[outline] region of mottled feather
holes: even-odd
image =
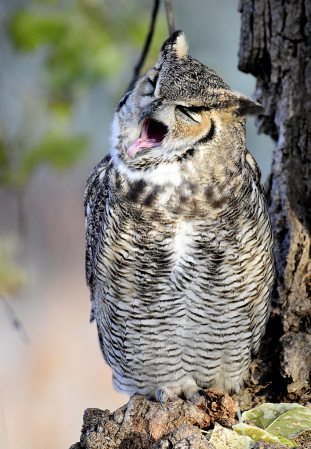
[[[252,353],[257,351],[267,322],[270,296],[274,278],[272,247],[273,241],[264,191],[260,181],[260,170],[245,146],[245,115],[261,112],[261,106],[252,100],[231,90],[216,73],[186,54],[186,45],[183,33],[177,31],[164,43],[157,63],[118,104],[114,117],[111,153],[93,171],[88,179],[85,197],[86,229],[86,273],[92,301],[92,317],[96,318],[101,348],[106,361],[112,367],[115,388],[130,394],[140,393],[152,398],[166,399],[175,394],[191,398],[199,389],[214,385],[229,390],[238,391],[247,375]]]

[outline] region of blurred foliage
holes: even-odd
[[[6,298],[11,295],[17,294],[26,282],[26,273],[19,265],[14,262],[19,252],[18,243],[16,238],[11,238],[7,239],[1,238],[0,241],[0,297]]]
[[[115,100],[124,94],[124,89],[131,80],[134,66],[139,58],[149,27],[153,1],[133,0],[25,0],[10,7],[6,22],[6,37],[10,44],[6,48],[8,61],[3,55],[0,80],[4,82],[2,89],[6,94],[8,111],[15,110],[17,115],[2,114],[0,125],[0,184],[16,189],[20,192],[38,165],[45,163],[60,171],[67,169],[82,158],[90,144],[90,136],[72,132],[74,117],[80,100],[90,93],[91,89],[98,83],[104,82],[108,84],[107,91]],[[18,292],[26,280],[26,273],[14,262],[16,258],[12,251],[12,246],[2,238],[0,242],[0,297],[5,298]],[[5,85],[6,68],[15,59],[17,69],[31,68],[32,61],[36,61],[33,74],[38,77],[38,60],[42,61],[44,72],[40,71],[38,86],[32,91],[27,91],[27,83],[23,84],[23,77],[17,76],[20,85],[16,89],[13,78]],[[154,64],[163,41],[168,35],[163,11],[158,17],[156,31],[144,69]],[[22,54],[25,65],[19,65],[18,59]],[[36,52],[41,54],[39,60],[34,57]],[[20,92],[18,98],[14,95],[16,91]]]
[[[37,165],[41,163],[48,163],[54,168],[59,171],[63,171],[69,168],[71,165],[80,160],[84,153],[87,143],[87,138],[81,135],[75,136],[70,136],[59,134],[54,131],[43,136],[40,142],[22,155],[23,159],[17,167],[7,169],[7,164],[2,164],[0,172],[0,182],[5,185],[9,186],[20,187],[26,183],[30,175]],[[1,141],[0,143],[0,159],[1,157]]]
[[[22,9],[15,13],[11,19],[8,26],[9,33],[17,49],[24,51],[32,51],[43,45],[49,45],[49,53],[47,59],[47,66],[50,79],[51,94],[67,101],[72,101],[75,89],[79,86],[89,87],[95,83],[106,78],[112,78],[127,64],[130,80],[133,62],[129,58],[133,46],[141,49],[148,31],[152,6],[153,2],[140,2],[119,0],[115,1],[77,0],[71,2],[47,0],[32,0],[26,9]],[[166,34],[166,26],[164,17],[160,16],[157,26],[158,30],[146,65],[152,65],[157,58],[158,51]]]
[[[82,92],[85,96],[91,88],[100,82],[110,83],[108,92],[112,93],[119,89],[115,80],[122,78],[126,86],[132,77],[133,67],[138,59],[148,31],[153,1],[130,0],[29,0],[14,8],[8,21],[6,30],[10,39],[18,53],[29,54],[43,50],[46,77],[43,81],[44,112],[48,115],[48,130],[44,131],[38,140],[24,139],[25,128],[29,127],[29,116],[25,113],[25,120],[15,141],[11,140],[11,134],[5,132],[5,127],[0,124],[0,183],[9,186],[19,187],[26,183],[38,164],[48,163],[58,170],[64,170],[81,159],[90,143],[88,136],[74,135],[70,132],[74,108]],[[152,65],[157,58],[159,49],[167,35],[167,30],[163,13],[158,18],[155,36],[144,68]],[[36,111],[31,107],[30,114],[35,115]],[[116,95],[123,95],[124,89]],[[27,129],[27,133],[31,135],[31,130]],[[37,114],[42,114],[42,109]]]
[[[87,139],[81,136],[73,137],[62,136],[54,133],[46,135],[43,140],[29,151],[25,158],[24,166],[26,173],[30,173],[38,161],[49,161],[53,167],[59,170],[67,169],[71,164],[79,160],[84,151]]]

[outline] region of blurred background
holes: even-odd
[[[128,401],[128,397],[114,392],[111,383],[112,376],[100,353],[95,324],[89,324],[90,302],[84,274],[84,231],[83,198],[85,182],[90,171],[109,151],[110,126],[115,106],[131,80],[133,67],[138,60],[148,29],[154,0],[0,0],[0,307],[0,449],[67,449],[79,439],[84,409],[91,407],[114,410]],[[251,96],[255,86],[255,78],[237,71],[240,18],[237,0],[174,0],[175,28],[184,30],[188,39],[189,54],[215,70],[235,90]],[[247,123],[247,145],[262,168],[264,182],[271,164],[273,143],[265,136],[257,136],[253,118]],[[145,70],[156,61],[159,49],[168,35],[163,4],[156,25],[156,32]]]

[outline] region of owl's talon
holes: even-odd
[[[198,393],[199,395],[204,397],[205,399],[205,412],[207,412],[208,398],[206,391],[202,389],[201,389],[197,391],[199,392]]]
[[[165,411],[163,404],[162,399],[164,392],[164,390],[160,389],[157,391],[157,395],[158,403],[159,401],[161,405],[163,410]]]

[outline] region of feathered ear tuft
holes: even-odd
[[[263,106],[257,102],[249,98],[245,97],[246,98],[241,98],[238,102],[238,113],[242,116],[256,115],[263,114],[264,110]]]
[[[185,35],[181,30],[178,30],[173,33],[164,43],[161,49],[161,53],[162,52],[165,54],[175,54],[178,58],[182,58],[187,54],[188,46]]]
[[[244,116],[257,115],[262,114],[264,111],[264,107],[259,103],[255,101],[248,97],[236,92],[232,92],[230,96],[231,97],[232,105],[236,106],[236,111],[240,116]]]
[[[178,35],[176,39],[175,48],[176,53],[179,58],[183,58],[187,53],[188,49],[188,46],[185,35],[182,31],[181,34]]]

